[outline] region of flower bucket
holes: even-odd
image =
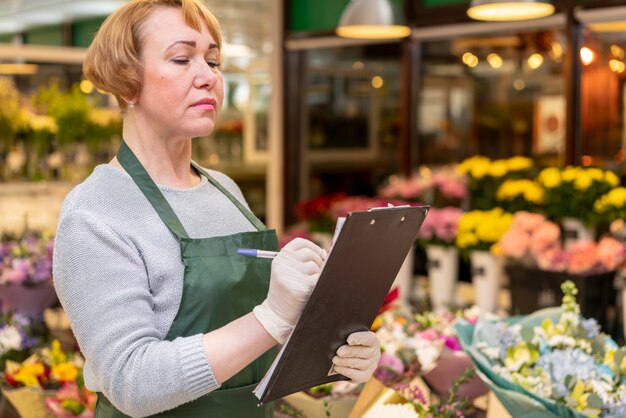
[[[414,244],[410,249],[392,285],[392,289],[397,288],[399,291],[400,300],[405,303],[408,303],[412,290],[414,276],[413,274],[414,268],[415,246]]]
[[[58,301],[57,296],[51,280],[49,280],[33,286],[27,286],[15,284],[13,285],[0,285],[0,301],[1,309],[6,312],[11,311],[17,312],[29,316],[40,316],[45,309],[53,305]]]
[[[459,265],[459,253],[457,247],[447,247],[436,245],[429,245],[426,248],[430,297],[431,304],[434,311],[439,311],[453,304],[455,296]]]
[[[496,312],[498,296],[501,282],[504,275],[504,264],[501,258],[487,251],[474,251],[470,253],[470,257],[475,304],[484,312]]]
[[[594,241],[596,234],[595,228],[586,225],[578,219],[574,218],[564,218],[562,221],[564,247],[567,251],[576,241]]]
[[[38,388],[25,387],[19,388],[9,388],[2,386],[2,395],[11,403],[20,416],[22,418],[55,418],[55,415],[45,406],[45,399],[55,395],[55,391],[51,390],[45,390]]]
[[[455,351],[444,348],[437,362],[436,366],[423,376],[424,381],[440,396],[447,397],[454,382],[459,379],[466,369],[474,367],[471,359],[464,351]],[[466,399],[473,399],[486,394],[488,392],[488,388],[478,376],[474,376],[471,380],[464,385],[459,387],[459,398]]]
[[[359,397],[355,395],[350,395],[338,397],[326,396],[320,398],[316,398],[304,392],[298,392],[284,397],[283,400],[309,418],[347,418]]]

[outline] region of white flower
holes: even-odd
[[[382,405],[378,405],[374,407],[367,413],[362,418],[419,418],[417,413],[410,405],[404,404],[386,404]]]
[[[554,335],[548,339],[547,344],[551,347],[576,347],[576,340],[572,337],[567,336],[563,335]]]
[[[22,337],[17,328],[11,325],[7,325],[2,329],[0,331],[0,352],[3,354],[12,349],[18,350],[21,349],[22,341]]]

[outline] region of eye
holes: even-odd
[[[222,64],[214,60],[207,60],[206,63],[213,69],[220,69],[221,65]]]
[[[172,60],[175,64],[182,65],[186,65],[190,60],[186,58],[177,58]]]

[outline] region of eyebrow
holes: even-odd
[[[197,43],[194,41],[178,40],[173,43],[166,48],[166,50],[168,50],[178,44],[182,44],[190,46],[196,49]],[[209,46],[209,50],[218,48],[218,45],[215,43],[210,43]]]

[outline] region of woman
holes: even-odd
[[[271,405],[257,407],[252,390],[265,373],[273,357],[271,348],[287,339],[320,273],[325,252],[310,241],[299,239],[288,243],[273,261],[237,256],[237,247],[278,250],[276,232],[268,230],[251,214],[235,182],[219,172],[204,169],[191,161],[191,138],[210,135],[223,100],[223,77],[220,71],[221,39],[218,22],[199,0],[132,0],[105,21],[89,49],[84,66],[85,75],[96,87],[114,94],[123,112],[123,141],[116,158],[100,166],[66,197],[57,232],[54,266],[55,286],[86,360],[84,371],[86,386],[98,393],[97,418],[133,416],[254,418],[272,416]],[[377,365],[379,344],[372,332],[353,333],[334,359],[337,371],[356,382],[367,380]]]

